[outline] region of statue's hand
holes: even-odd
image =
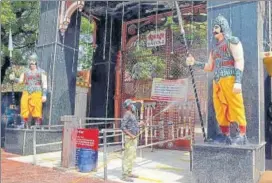
[[[189,55],[186,59],[186,64],[189,66],[191,66],[195,64],[195,59],[194,58],[190,53]]]
[[[241,93],[242,91],[242,85],[239,83],[235,83],[233,87],[233,92],[237,94]]]
[[[9,79],[12,81],[16,80],[15,79],[15,73],[13,72],[9,75]]]
[[[43,103],[46,102],[47,99],[46,96],[42,96],[42,101]]]

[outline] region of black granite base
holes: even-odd
[[[193,145],[193,182],[196,183],[257,183],[259,179],[262,172],[265,171],[265,143],[259,145],[233,146],[219,145],[201,144],[197,144]]]
[[[5,131],[5,151],[11,153],[22,155],[32,155],[33,153],[33,130],[21,129],[13,129],[7,128]],[[49,143],[58,142],[62,141],[62,130],[37,130],[36,137],[36,144],[44,144]],[[36,148],[36,152],[37,154],[42,153],[52,152],[61,150],[61,144],[56,144],[58,145],[51,145],[47,146],[39,147]]]

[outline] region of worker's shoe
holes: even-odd
[[[128,177],[122,177],[122,179],[120,180],[127,182],[133,182],[133,179],[132,179]]]
[[[208,139],[204,142],[208,143],[213,144],[226,144],[226,142],[228,138],[225,134],[221,133],[219,134],[218,134],[212,138],[210,139]]]
[[[133,178],[138,178],[140,176],[133,174],[129,174],[128,177]]]

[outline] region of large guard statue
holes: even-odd
[[[209,59],[208,63],[201,62],[197,62],[192,55],[189,55],[186,61],[187,65],[190,65],[194,67],[203,69],[210,72],[214,70],[213,89],[213,102],[217,121],[222,133],[213,139],[216,142],[231,144],[237,144],[241,145],[246,143],[246,125],[247,125],[242,93],[242,86],[241,84],[244,67],[244,54],[242,45],[238,38],[233,36],[227,20],[223,16],[219,15],[213,22],[213,34],[217,42],[210,53]]]
[[[9,76],[10,80],[14,80],[19,83],[25,84],[25,88],[22,95],[20,108],[21,112],[21,116],[23,119],[23,123],[18,127],[21,128],[28,128],[30,127],[29,120],[30,117],[34,118],[35,122],[35,125],[39,128],[42,122],[42,103],[46,101],[47,85],[47,80],[46,76],[45,71],[37,67],[37,64],[38,58],[36,54],[34,54],[29,57],[29,68],[23,73],[21,75],[19,79],[15,77],[14,73],[13,73]]]

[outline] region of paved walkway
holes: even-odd
[[[60,167],[61,157],[60,152],[41,154],[37,155],[37,163],[39,166],[32,165],[33,160],[33,156],[19,156],[7,153],[2,150],[2,179],[1,183],[75,183],[98,183],[103,182],[104,173],[103,162],[103,153],[99,151],[99,156],[98,171],[92,174],[80,173],[76,170],[62,171],[57,167]],[[189,153],[180,151],[168,150],[160,150],[156,149],[152,152],[148,149],[143,149],[142,157],[138,156],[134,170],[136,174],[141,176],[133,182],[138,183],[152,183],[150,182],[159,183],[191,183],[191,176],[189,158]],[[121,153],[113,153],[108,158],[108,179],[107,183],[114,182],[123,182],[120,180],[121,174]]]
[[[121,153],[112,153],[108,156],[107,171],[109,181],[104,181],[103,179],[104,175],[103,152],[99,151],[98,164],[98,168],[97,172],[87,173],[80,173],[75,169],[63,171],[60,167],[61,159],[61,153],[57,152],[41,154],[37,154],[37,166],[32,165],[33,160],[33,156],[19,156],[7,153],[2,150],[1,158],[2,170],[2,178],[1,183],[103,183],[101,182],[110,183],[114,183],[123,182],[120,180],[122,171],[121,166]],[[192,183],[192,176],[190,170],[189,152],[170,150],[155,149],[152,153],[150,148],[143,149],[143,150],[142,156],[140,156],[139,150],[134,170],[134,173],[140,176],[138,179],[134,179],[135,183]],[[271,182],[272,171],[265,173],[262,177],[260,183],[266,183]],[[202,141],[201,133],[196,136],[196,141]],[[267,162],[267,169],[271,168],[272,161]]]
[[[6,168],[4,170],[4,177],[2,182],[7,183],[15,182],[18,183],[18,179],[22,183],[30,183],[34,182],[49,183],[89,183],[95,182],[98,183],[104,181],[98,181],[103,179],[104,175],[103,156],[103,152],[99,152],[98,163],[98,168],[97,172],[87,173],[79,173],[76,169],[68,170],[64,172],[59,170],[61,157],[59,151],[54,153],[37,154],[37,164],[40,166],[34,166],[30,163],[34,162],[32,156],[8,156],[8,154],[4,153],[5,159],[3,163]],[[140,177],[134,180],[135,183],[181,183],[191,183],[191,176],[189,158],[189,153],[187,152],[171,150],[163,150],[155,149],[152,153],[150,148],[143,150],[142,157],[138,156],[135,164],[134,173],[139,175]],[[121,153],[111,153],[108,157],[107,169],[108,175],[108,180],[116,182],[122,182],[120,179],[122,170]],[[16,176],[14,176],[15,172],[18,172]]]
[[[55,170],[52,168],[38,166],[34,166],[30,163],[25,163],[17,161],[12,160],[9,158],[19,158],[19,156],[7,153],[2,150],[1,157],[1,164],[2,170],[1,183],[74,183],[78,182],[83,183],[100,183],[105,182],[102,180],[97,178],[87,177],[84,175],[80,175],[69,172],[64,172]],[[107,183],[115,183],[112,181],[107,181]]]

